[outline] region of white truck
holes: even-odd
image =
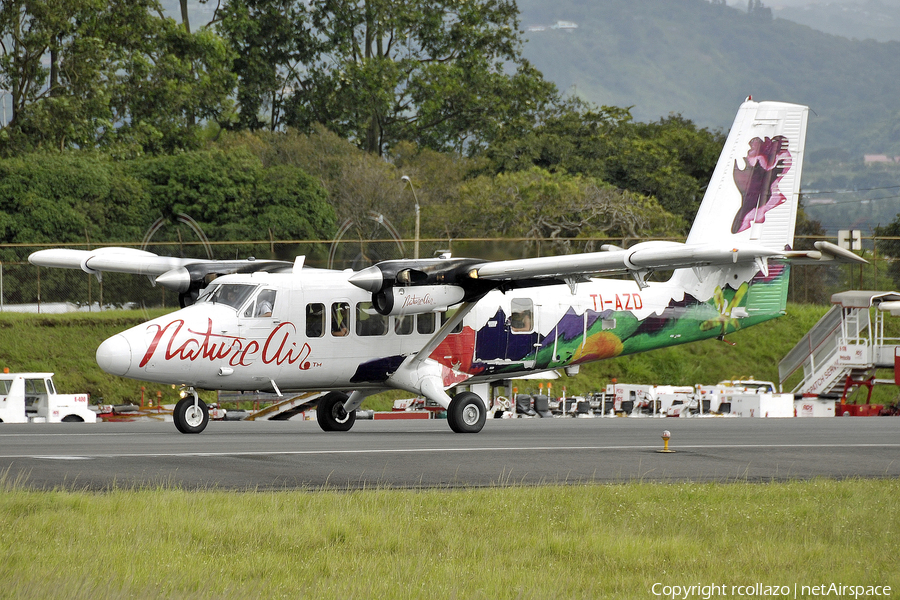
[[[97,414],[89,408],[89,394],[58,394],[52,380],[53,373],[0,373],[0,423],[30,423],[84,422],[93,423],[97,421]]]

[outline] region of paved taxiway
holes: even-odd
[[[362,487],[438,487],[589,482],[782,480],[818,477],[899,477],[900,469],[900,418],[707,419],[566,419],[491,420],[479,435],[452,434],[445,421],[358,421],[349,433],[323,433],[314,422],[214,422],[200,435],[179,434],[171,423],[144,422],[132,423],[0,425],[0,476],[38,488],[104,489],[114,486],[170,485],[188,488],[247,489],[342,489]],[[673,454],[660,454],[664,429],[671,431]]]

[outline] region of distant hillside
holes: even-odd
[[[900,41],[900,0],[832,0],[814,3],[808,0],[799,2],[788,0],[771,0],[765,4],[772,6],[775,16],[806,25],[820,31],[855,39],[873,39],[877,41]]]
[[[578,24],[576,29],[550,28],[526,32],[525,56],[561,89],[600,105],[633,106],[632,113],[637,120],[653,120],[675,112],[711,128],[729,128],[739,103],[750,93],[755,98],[805,103],[814,110],[809,123],[808,156],[811,160],[828,158],[836,153],[849,156],[877,153],[900,155],[900,42],[857,41],[826,34],[792,22],[700,0],[606,0],[602,2],[519,0],[523,26],[552,25],[562,20]]]

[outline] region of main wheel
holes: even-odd
[[[345,411],[343,406],[349,395],[339,392],[330,392],[323,397],[319,402],[316,409],[317,421],[323,431],[347,431],[351,429],[356,419],[356,410],[349,412]]]
[[[452,399],[447,412],[447,420],[452,430],[457,433],[479,433],[486,422],[486,408],[481,398],[473,392],[463,392],[458,394]]]
[[[203,432],[209,421],[208,407],[202,400],[198,400],[196,407],[194,403],[193,397],[186,397],[177,403],[173,412],[173,418],[176,428],[182,433],[189,434]]]

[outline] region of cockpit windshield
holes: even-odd
[[[211,284],[198,299],[196,303],[202,303],[207,302],[225,304],[236,309],[240,308],[259,286],[246,284]]]

